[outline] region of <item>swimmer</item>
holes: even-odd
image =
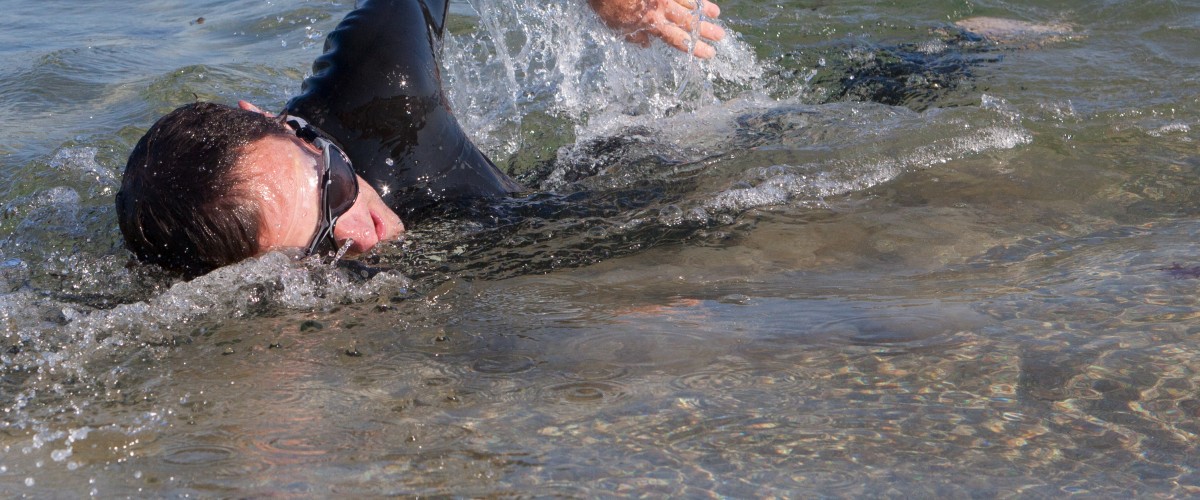
[[[116,200],[118,219],[127,246],[139,259],[192,277],[269,251],[294,249],[306,255],[341,250],[357,255],[404,233],[403,217],[411,223],[435,206],[500,198],[523,190],[471,143],[449,109],[440,81],[438,55],[449,0],[365,0],[328,35],[325,53],[314,62],[313,75],[305,80],[301,91],[277,117],[243,101],[236,107],[199,102],[183,106],[158,120],[132,150]],[[723,29],[707,20],[695,27],[696,0],[587,0],[603,22],[633,42],[646,45],[653,37],[702,59],[716,54],[710,43],[724,37]],[[706,19],[717,19],[721,10],[709,0],[699,0]]]

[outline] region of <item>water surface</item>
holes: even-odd
[[[6,139],[0,146],[0,364],[0,491],[6,496],[620,496],[1059,497],[1192,496],[1200,489],[1197,459],[1200,307],[1197,303],[1200,165],[1200,8],[1185,2],[1073,1],[723,2],[725,26],[737,35],[718,45],[719,58],[698,64],[658,45],[645,50],[616,40],[575,3],[478,0],[454,3],[444,74],[453,105],[469,133],[491,156],[541,194],[500,206],[495,223],[435,219],[356,264],[297,263],[275,253],[186,282],[133,262],[121,244],[111,203],[128,150],[157,116],[196,98],[231,103],[243,98],[277,110],[296,92],[324,36],[352,6],[348,1],[255,2],[158,0],[125,7],[101,2],[0,2],[0,124]],[[1055,26],[1051,33],[996,41],[965,33],[952,23],[980,15]]]

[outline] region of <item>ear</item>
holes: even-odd
[[[253,104],[243,100],[241,100],[237,103],[240,109],[262,114],[268,117],[274,117],[274,114],[263,111]]]

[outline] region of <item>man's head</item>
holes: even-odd
[[[119,223],[128,248],[141,260],[193,276],[275,249],[304,247],[320,226],[322,151],[297,137],[288,127],[245,102],[241,109],[209,103],[195,103],[181,107],[157,121],[135,147],[126,166],[122,187],[116,198]],[[352,207],[340,218],[332,233],[336,240],[354,239],[353,252],[364,252],[379,241],[396,237],[404,229],[398,217],[360,177],[360,194]]]

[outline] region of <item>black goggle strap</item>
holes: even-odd
[[[283,123],[293,130],[296,135],[304,141],[316,144],[317,139],[322,138],[322,134],[313,126],[308,122],[302,118],[285,114],[281,116]]]

